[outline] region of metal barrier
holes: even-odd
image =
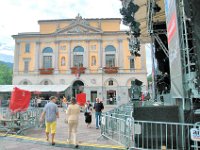
[[[128,148],[139,149],[176,149],[181,150],[188,149],[186,150],[194,149],[196,150],[200,148],[198,146],[198,142],[191,141],[190,130],[192,128],[200,128],[200,126],[197,127],[193,124],[180,123],[162,122],[146,121],[142,121],[134,120],[130,112],[125,112],[121,113],[120,109],[121,110],[129,109],[128,105],[123,105],[116,109],[102,114],[101,135],[111,140]]]
[[[0,108],[0,131],[4,131],[6,133],[5,135],[9,133],[20,134],[25,130],[31,128],[42,126],[44,126],[44,122],[41,124],[40,125],[39,119],[42,112],[42,109],[38,108],[30,108],[25,112],[23,112],[11,113],[9,109],[7,108]]]

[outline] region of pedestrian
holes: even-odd
[[[65,96],[63,96],[62,103],[63,111],[66,112],[67,108],[67,100]]]
[[[52,145],[55,145],[55,140],[54,142],[56,130],[56,119],[59,118],[59,114],[58,107],[55,103],[56,103],[57,99],[55,96],[51,96],[50,98],[50,102],[46,104],[43,110],[42,114],[40,118],[40,122],[42,122],[44,119],[45,116],[46,132],[46,138],[48,142],[49,140],[49,134],[51,131],[52,139]]]
[[[104,106],[102,102],[101,103],[99,98],[96,98],[96,103],[94,105],[95,114],[96,122],[96,129],[100,129],[99,128],[101,124],[101,115],[102,111],[104,108]]]
[[[39,96],[37,99],[37,107],[41,107],[41,102],[42,100]]]
[[[86,103],[85,108],[85,115],[84,113],[85,117],[85,121],[87,125],[87,127],[90,127],[90,125],[92,121],[92,104],[91,106],[89,99]]]
[[[78,148],[77,140],[76,133],[77,135],[78,120],[79,120],[80,108],[78,104],[77,105],[76,100],[75,98],[71,98],[71,103],[68,107],[67,112],[66,110],[67,120],[66,118],[68,125],[68,141],[69,143],[73,143],[75,146],[75,148]],[[72,137],[73,135],[73,139],[72,141]]]

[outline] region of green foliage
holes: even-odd
[[[4,64],[0,63],[0,85],[11,85],[12,83],[12,69],[7,66]]]
[[[151,74],[147,76],[147,79],[148,83],[152,82],[152,74]]]

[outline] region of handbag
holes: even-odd
[[[89,114],[90,113],[86,112],[85,111],[84,116],[88,116]]]

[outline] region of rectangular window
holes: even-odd
[[[52,68],[52,56],[44,56],[43,59],[43,67],[46,68]]]
[[[106,57],[106,67],[115,67],[115,54],[107,54]]]
[[[135,63],[134,58],[130,58],[130,69],[135,69]]]
[[[24,73],[28,73],[29,69],[29,61],[24,61]]]
[[[30,52],[30,44],[28,43],[26,43],[25,48],[25,52],[28,53]]]
[[[73,62],[74,66],[79,67],[83,67],[83,55],[74,55],[74,59]]]

